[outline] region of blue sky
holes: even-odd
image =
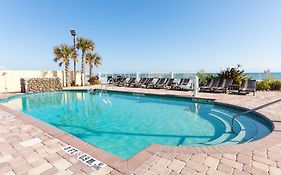
[[[49,70],[60,69],[53,61],[52,47],[64,43],[73,44],[69,31],[72,28],[76,29],[78,35],[90,38],[96,43],[96,51],[103,57],[103,64],[97,71],[107,72],[164,71],[183,71],[194,72],[202,68],[207,71],[216,72],[223,68],[240,64],[248,71],[261,71],[268,69],[281,72],[281,0],[163,0],[82,0],[78,1],[70,0],[24,0],[2,0],[0,8],[0,67],[16,70]]]

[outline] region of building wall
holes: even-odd
[[[65,75],[64,71],[12,71],[9,70],[5,71],[0,71],[0,92],[16,92],[21,90],[20,87],[20,79],[23,78],[52,78],[56,77],[60,78],[62,84],[65,86]],[[77,72],[76,84],[80,85],[81,84],[80,77],[81,73]],[[73,76],[73,72],[71,72],[71,80]]]

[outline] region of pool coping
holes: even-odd
[[[216,154],[248,152],[250,151],[272,147],[273,146],[279,144],[279,140],[281,136],[281,120],[276,116],[272,114],[261,110],[254,112],[264,118],[268,120],[272,123],[272,132],[266,136],[261,139],[252,142],[235,145],[202,146],[170,146],[166,145],[152,144],[135,155],[127,160],[121,158],[103,150],[87,143],[82,140],[55,127],[49,124],[29,116],[26,114],[19,112],[1,104],[0,105],[0,109],[1,109],[13,115],[18,119],[25,123],[30,124],[50,135],[61,140],[62,141],[100,160],[121,173],[126,173],[131,172],[141,165],[151,157],[156,154],[160,152],[178,154],[182,153],[187,154]],[[215,104],[220,104],[232,107],[243,109],[249,109],[239,105],[235,105],[214,99],[213,98]],[[141,94],[167,96],[171,96],[171,94],[160,94],[154,93],[146,92]],[[172,95],[172,96],[184,98],[192,98],[192,96]],[[119,90],[111,90],[114,91],[118,91],[128,93],[138,93],[136,92],[125,91]],[[209,100],[212,98],[204,98],[200,97],[200,99],[205,99]]]

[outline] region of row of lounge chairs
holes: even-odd
[[[119,77],[115,78],[109,77],[108,80],[109,84],[112,84],[116,86],[125,87],[146,88],[160,89],[181,90],[193,90],[193,83],[191,79],[187,78],[182,78],[179,82],[175,82],[175,78],[140,78],[138,82],[136,78],[131,78]],[[253,92],[254,96],[255,95],[256,89],[256,80],[243,80],[241,86],[233,85],[233,79],[223,79],[215,78],[217,79],[212,79],[208,85],[206,86],[201,86],[200,88],[200,92],[211,92],[226,93],[230,90],[234,90],[234,88],[238,88],[236,89],[235,90],[240,94]]]
[[[222,92],[226,93],[229,88],[232,84],[233,83],[233,79],[212,79],[209,84],[210,85],[206,86],[200,87],[200,91],[205,92]]]
[[[192,90],[193,88],[192,80],[188,78],[182,78],[179,82],[175,82],[175,79],[173,78],[140,78],[139,82],[138,80],[137,82],[136,78],[127,78],[123,77],[111,78],[111,76],[108,80],[109,84],[112,84],[116,86],[125,87],[145,88],[161,89],[180,90]]]
[[[212,79],[208,85],[206,86],[200,87],[200,91],[203,92],[222,92],[226,93],[230,90],[234,90],[234,88],[237,88],[238,94],[247,93],[253,92],[253,95],[255,95],[256,89],[256,80],[243,80],[241,86],[235,86],[231,83],[233,83],[233,80],[231,79]]]

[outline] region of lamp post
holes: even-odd
[[[73,37],[73,44],[75,51],[76,49],[76,31],[73,29],[71,29],[70,32]],[[73,60],[74,64],[74,73],[73,77],[74,85],[76,85],[76,60]]]

